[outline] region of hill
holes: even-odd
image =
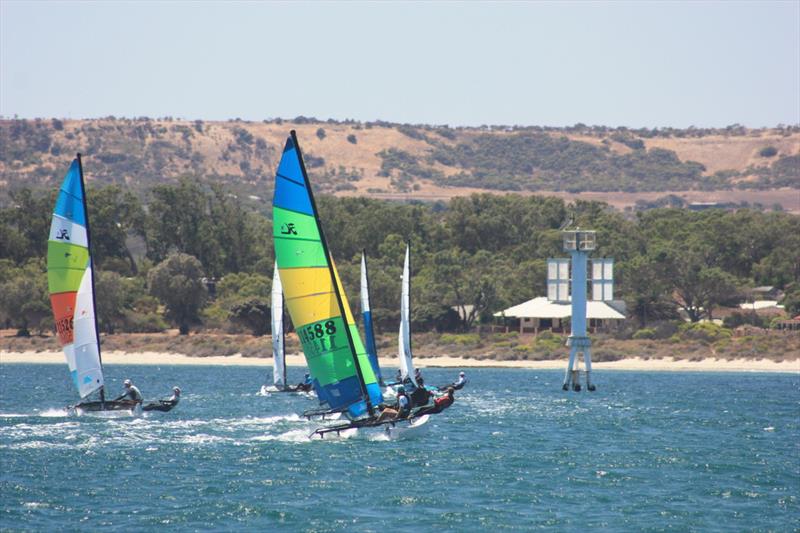
[[[637,129],[577,126],[566,128],[486,126],[480,128],[325,121],[299,117],[293,120],[210,122],[144,118],[126,119],[109,118],[86,120],[0,120],[0,182],[4,190],[21,187],[54,186],[61,178],[68,159],[78,150],[85,154],[88,180],[101,184],[123,184],[137,191],[187,175],[223,182],[239,193],[263,197],[270,194],[274,169],[289,129],[297,130],[316,189],[333,194],[399,198],[442,199],[486,190],[573,194],[593,192],[614,200],[621,193],[632,195],[693,191],[696,198],[709,198],[700,191],[743,191],[737,198],[749,199],[754,191],[793,209],[797,195],[773,194],[777,188],[800,188],[800,126],[753,130],[734,125],[723,129]]]

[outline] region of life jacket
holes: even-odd
[[[410,401],[408,397],[404,395],[399,395],[397,399],[398,399],[398,412],[403,413],[410,411]]]
[[[448,395],[444,395],[434,400],[434,404],[437,409],[444,409],[452,405],[454,401],[454,398],[452,398]]]

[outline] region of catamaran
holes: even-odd
[[[407,243],[404,262],[401,293],[401,305],[400,322],[398,342],[398,353],[401,377],[401,382],[406,382],[406,380],[415,380],[411,342],[410,313],[410,243]]]
[[[104,379],[96,312],[94,270],[91,249],[89,222],[81,156],[77,154],[63,180],[53,214],[48,243],[47,260],[49,292],[59,341],[64,351],[72,380],[82,401],[69,408],[75,412],[124,411],[133,412],[139,405],[131,400],[106,400],[104,393]],[[97,400],[87,401],[88,397],[97,391],[99,396]]]
[[[377,422],[377,407],[383,400],[379,383],[362,342],[325,237],[295,132],[293,130],[286,142],[276,175],[273,203],[273,218],[275,253],[288,311],[296,327],[318,398],[328,413],[344,412],[350,420],[344,424],[319,428],[312,434],[321,437],[328,433],[347,431],[360,428],[393,425],[397,421]]]
[[[368,358],[379,383],[383,388],[384,395],[386,391],[379,363],[376,344],[370,303],[369,280],[367,263],[366,250],[362,250],[361,265],[361,282],[360,293],[362,317],[365,334],[365,341]]]
[[[310,390],[296,386],[290,386],[287,381],[287,372],[285,352],[284,313],[284,295],[276,260],[274,267],[271,295],[271,323],[273,366],[273,372],[272,376],[273,386],[262,385],[261,390],[261,396],[276,392],[306,392]]]

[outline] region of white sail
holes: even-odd
[[[371,311],[369,299],[369,291],[367,275],[366,258],[365,254],[362,252],[361,263],[361,277],[360,296],[362,313],[367,313]]]
[[[398,344],[401,375],[403,380],[406,378],[414,379],[414,371],[412,359],[410,321],[410,247],[407,245],[404,263],[402,282],[400,327]]]
[[[271,323],[273,354],[273,381],[276,388],[281,389],[286,388],[286,374],[285,353],[283,329],[283,309],[284,305],[283,296],[283,291],[277,264],[277,261],[275,264],[271,296]]]
[[[79,393],[82,398],[101,388],[104,383],[96,327],[94,300],[92,290],[92,271],[90,265],[84,272],[76,297],[74,320],[74,340],[72,346],[64,346],[69,367]]]

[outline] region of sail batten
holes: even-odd
[[[81,165],[79,157],[72,162],[61,186],[52,219],[48,244],[47,260],[48,270],[48,285],[58,338],[63,348],[73,382],[82,399],[104,386],[95,308],[94,286],[88,218]]]
[[[359,416],[383,399],[356,327],[335,266],[329,253],[318,217],[314,200],[294,133],[286,143],[277,171],[273,201],[273,221],[276,262],[284,292],[285,304],[297,331],[319,399],[334,409],[348,408],[352,416]]]

